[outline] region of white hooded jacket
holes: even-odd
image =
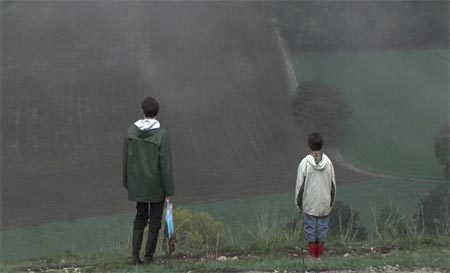
[[[297,207],[305,213],[309,215],[321,217],[329,214],[333,205],[336,189],[336,185],[334,169],[331,160],[324,154],[320,152],[315,152],[305,157],[300,163],[298,169],[295,196],[295,203]]]

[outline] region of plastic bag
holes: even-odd
[[[173,205],[169,198],[166,198],[166,203],[165,224],[165,233],[164,231],[165,236],[164,245],[165,251],[168,255],[169,254],[173,253],[175,250],[175,234],[174,230],[173,213]]]

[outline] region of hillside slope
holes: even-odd
[[[133,204],[127,201],[126,194],[121,185],[121,170],[122,142],[126,128],[140,117],[139,102],[146,95],[154,95],[161,104],[160,121],[169,134],[174,156],[177,202],[243,197],[256,194],[292,190],[298,162],[306,151],[302,132],[293,125],[281,62],[269,18],[263,6],[246,2],[141,2],[66,1],[60,2],[22,1],[13,3],[2,15],[1,104],[2,177],[1,200],[2,229],[134,210]],[[337,178],[344,182],[359,179],[339,170]]]

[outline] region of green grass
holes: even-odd
[[[341,142],[340,148],[345,158],[364,169],[396,175],[407,176],[442,177],[442,168],[434,155],[433,139],[449,116],[449,74],[448,51],[442,50],[406,50],[402,51],[369,51],[352,53],[346,52],[317,52],[300,54],[295,57],[295,64],[299,80],[319,80],[340,89],[346,96],[353,110],[353,114],[349,122],[349,129]]]
[[[286,250],[254,255],[250,253],[238,255],[238,259],[220,262],[214,257],[206,257],[202,259],[187,257],[179,257],[171,259],[165,259],[158,263],[152,265],[134,266],[127,265],[127,261],[125,257],[118,255],[82,257],[70,256],[60,256],[51,260],[45,259],[3,264],[3,270],[11,272],[22,272],[37,271],[49,269],[60,269],[56,272],[68,272],[64,268],[80,268],[76,271],[73,270],[69,272],[187,272],[191,271],[200,272],[228,272],[261,271],[269,272],[280,271],[320,271],[330,269],[338,269],[368,270],[373,269],[382,270],[389,266],[398,269],[406,269],[430,267],[440,270],[445,270],[449,268],[449,250],[435,248],[419,250],[393,251],[386,255],[369,252],[366,245],[364,254],[357,254],[350,252],[345,258],[343,254],[333,255],[326,254],[321,260],[307,258],[301,251]]]
[[[1,260],[20,259],[34,257],[50,257],[54,255],[63,253],[68,254],[75,254],[104,253],[119,252],[129,248],[129,241],[133,216],[130,214],[120,214],[118,215],[81,219],[80,220],[66,221],[40,225],[35,227],[23,228],[4,231],[0,232]]]
[[[430,190],[438,186],[438,183],[431,183],[417,182],[402,180],[394,180],[376,179],[367,183],[346,185],[338,188],[338,199],[347,203],[352,207],[358,210],[360,213],[361,222],[369,228],[373,225],[373,219],[371,207],[375,209],[390,206],[391,203],[394,208],[399,208],[402,213],[411,217],[415,212],[417,208],[419,198],[428,194]]]
[[[397,180],[375,179],[366,183],[338,185],[337,192],[337,200],[343,201],[359,211],[361,220],[364,225],[369,228],[373,223],[371,207],[376,208],[392,205],[399,208],[401,212],[407,215],[412,215],[417,207],[418,198],[429,193],[429,191],[439,185],[435,183],[416,182],[398,179]],[[289,192],[264,196],[232,200],[210,203],[202,203],[192,204],[188,207],[198,210],[204,210],[210,212],[217,219],[224,221],[232,230],[233,236],[240,236],[241,239],[252,239],[247,234],[256,232],[258,228],[256,217],[261,210],[268,208],[274,225],[285,227],[288,221],[299,213],[294,206],[294,200],[293,193]]]
[[[1,246],[1,260],[6,261],[34,257],[49,257],[61,253],[72,254],[107,253],[128,253],[130,246],[130,235],[134,215],[132,211],[128,214],[123,214],[47,224],[35,227],[0,232]],[[200,202],[186,206],[195,211],[206,211],[211,213],[215,218],[224,222],[227,227],[226,233],[233,242],[249,242],[254,241],[259,229],[257,217],[263,210],[267,209],[270,227],[281,229],[285,228],[288,221],[300,214],[294,207],[293,192],[284,193],[217,202]],[[394,206],[399,206],[405,214],[411,214],[416,207],[417,201],[417,196],[423,196],[437,185],[433,183],[425,183],[397,180],[388,181],[382,180],[377,180],[367,183],[342,185],[338,187],[337,197],[359,211],[362,223],[369,228],[372,224],[371,206],[377,208],[389,205],[390,199]]]

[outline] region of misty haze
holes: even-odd
[[[245,228],[257,234],[257,213],[266,205],[283,231],[297,214],[293,200],[298,163],[309,151],[305,141],[310,132],[321,131],[325,138],[324,151],[333,161],[336,173],[338,200],[359,211],[364,241],[371,232],[371,209],[385,207],[391,199],[401,212],[425,223],[427,216],[415,214],[417,206],[438,187],[448,194],[449,34],[448,1],[440,1],[110,1],[1,1],[1,258],[5,260],[43,256],[66,251],[76,254],[103,251],[110,246],[105,238],[114,237],[124,256],[128,255],[129,236],[135,204],[129,201],[122,185],[122,147],[127,127],[142,117],[139,106],[143,97],[152,96],[159,100],[161,125],[168,133],[172,148],[176,194],[173,198],[174,206],[209,212],[224,224],[228,233],[245,234],[243,241],[252,240]],[[448,195],[437,198],[444,203],[429,206],[448,206]],[[93,243],[88,246],[79,243],[80,237]],[[439,214],[433,217],[448,226]]]

